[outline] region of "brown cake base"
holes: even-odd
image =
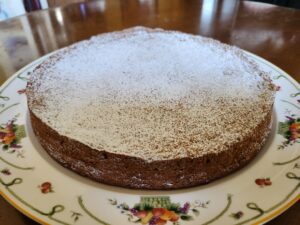
[[[217,154],[210,154],[197,158],[186,158],[160,161],[148,162],[142,159],[93,149],[75,140],[60,135],[55,131],[44,123],[30,111],[30,116],[33,129],[43,148],[58,162],[65,167],[70,169],[81,175],[92,179],[102,183],[136,189],[175,189],[189,187],[207,183],[231,173],[242,167],[254,158],[261,149],[269,133],[272,114],[272,108],[263,121],[259,124],[251,135],[238,142],[227,151],[223,151]]]

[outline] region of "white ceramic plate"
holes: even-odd
[[[26,85],[26,79],[32,70],[50,55],[42,58],[30,64],[13,76],[1,87],[0,94],[0,142],[0,189],[2,196],[23,213],[42,224],[135,224],[188,224],[192,225],[223,224],[261,224],[280,214],[300,199],[300,86],[289,75],[270,63],[254,55],[247,53],[273,75],[271,76],[278,88],[274,110],[274,120],[271,134],[263,150],[249,165],[231,175],[207,185],[186,189],[171,191],[146,191],[132,190],[100,184],[78,175],[64,168],[50,158],[42,149],[32,132],[30,124],[26,102],[26,97],[23,91]]]

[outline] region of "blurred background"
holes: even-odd
[[[0,21],[3,20],[8,19],[12,17],[24,14],[28,12],[39,10],[47,8],[62,6],[68,4],[80,2],[85,2],[92,1],[94,0],[12,0],[0,0]],[[298,0],[251,0],[257,2],[261,2],[278,5],[286,7],[296,8],[300,9],[300,1]],[[234,1],[240,1],[238,0],[231,0]],[[145,1],[141,0],[141,3]],[[214,0],[210,1],[214,2]]]
[[[226,43],[241,46],[246,50],[253,52],[263,57],[272,49],[273,54],[267,59],[285,68],[295,56],[288,52],[295,51],[293,47],[287,48],[285,43],[297,43],[298,36],[293,33],[281,31],[285,28],[285,22],[289,22],[290,26],[298,30],[300,22],[296,14],[300,5],[300,0],[263,0],[259,2],[267,2],[272,4],[260,4],[255,1],[231,0],[150,0],[30,0],[0,0],[0,44],[0,82],[2,82],[15,72],[35,59],[55,50],[100,33],[118,30],[128,27],[139,25],[184,31],[188,33],[195,33],[214,38]],[[265,19],[272,15],[274,23],[270,24]],[[295,74],[298,70],[298,65],[288,71]],[[278,61],[275,55],[286,55]],[[79,2],[89,2],[89,4],[70,4]],[[275,5],[287,7],[285,11]],[[291,15],[295,15],[293,20],[289,19]],[[27,13],[27,16],[15,17]],[[250,22],[249,16],[253,18]],[[41,10],[49,8],[51,10]],[[37,13],[29,13],[33,11]],[[68,7],[63,7],[68,4]]]

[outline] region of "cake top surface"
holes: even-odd
[[[60,134],[81,142],[96,150],[138,157],[147,161],[172,159],[188,157],[197,157],[210,153],[217,153],[225,150],[251,133],[271,109],[274,99],[274,88],[267,74],[241,50],[208,38],[172,31],[137,27],[122,31],[104,34],[93,37],[89,40],[80,42],[56,53],[40,65],[32,74],[27,86],[28,104],[31,111],[45,123]]]

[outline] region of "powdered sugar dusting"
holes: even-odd
[[[96,36],[88,41],[81,42],[56,54],[34,71],[27,90],[30,109],[34,114],[60,134],[77,140],[95,149],[139,157],[148,161],[200,156],[204,154],[226,150],[233,144],[250,134],[268,113],[274,101],[273,86],[265,73],[239,49],[225,45],[211,39],[175,32],[168,32],[140,27],[119,32]]]

